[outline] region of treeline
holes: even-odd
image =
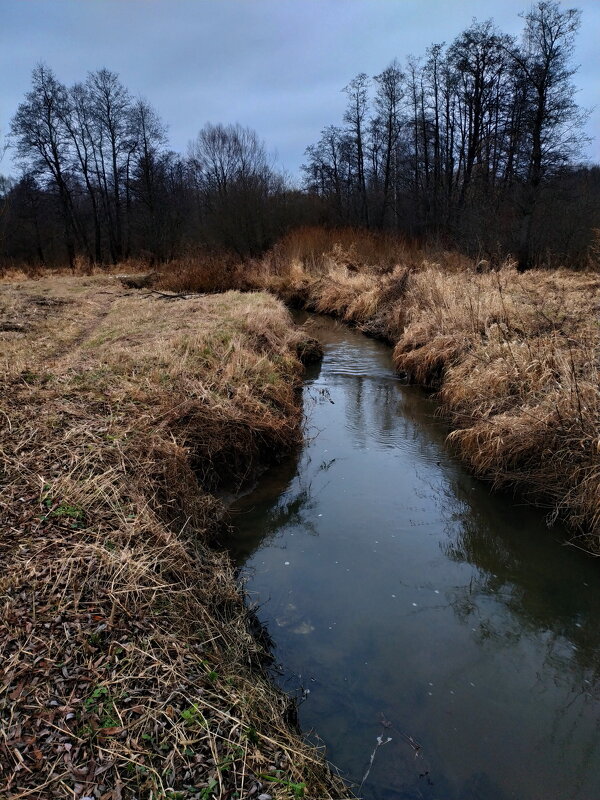
[[[580,11],[562,9],[557,2],[538,2],[524,17],[524,29],[520,42],[498,30],[492,21],[475,22],[449,45],[433,44],[423,58],[409,57],[402,67],[396,60],[372,79],[362,72],[346,85],[347,105],[342,124],[325,127],[318,142],[308,148],[304,171],[308,189],[327,201],[331,217],[339,223],[389,229],[451,241],[468,250],[493,255],[511,252],[525,268],[553,253],[563,260],[580,261],[589,243],[591,227],[600,225],[600,170],[575,166],[585,139],[581,130],[587,114],[576,105],[572,78],[576,70],[571,64],[575,37],[580,23]]]
[[[34,68],[31,88],[11,121],[9,141],[22,173],[17,181],[0,178],[0,264],[117,263],[130,257],[166,262],[192,249],[227,250],[242,258],[260,255],[291,227],[308,223],[360,226],[396,232],[493,259],[513,254],[523,269],[538,263],[584,265],[594,230],[600,228],[600,169],[579,164],[586,113],[576,105],[572,58],[581,12],[543,0],[523,15],[524,27],[520,41],[499,31],[492,22],[474,23],[449,45],[432,45],[423,58],[410,57],[402,67],[397,60],[372,79],[362,72],[346,85],[347,105],[342,124],[325,127],[318,142],[307,148],[303,191],[293,188],[275,168],[255,132],[237,125],[205,125],[184,156],[168,149],[165,125],[148,101],[134,97],[114,73],[105,68],[89,74],[84,82],[66,87],[45,64]]]
[[[15,184],[5,180],[0,186],[3,210],[0,220],[0,252],[3,263],[52,264],[86,262],[90,264],[117,263],[130,257],[142,257],[150,261],[167,261],[191,247],[227,249],[242,257],[261,253],[294,221],[303,219],[304,196],[289,190],[271,164],[262,142],[253,131],[237,125],[204,125],[185,157],[167,149],[166,126],[147,100],[134,98],[115,73],[105,68],[89,74],[85,82],[66,87],[46,65],[39,65],[33,70],[32,87],[11,121],[10,141],[22,170],[22,176]]]

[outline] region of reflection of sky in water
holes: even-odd
[[[274,640],[286,688],[306,693],[300,716],[304,729],[313,728],[327,744],[329,758],[359,784],[380,734],[392,741],[379,748],[362,793],[366,798],[437,798],[449,800],[600,798],[598,710],[600,580],[595,562],[557,543],[561,531],[547,531],[541,512],[520,505],[507,495],[490,496],[487,486],[471,478],[455,463],[444,446],[445,425],[434,417],[435,406],[419,390],[403,387],[393,374],[388,348],[327,320],[316,320],[317,334],[326,344],[326,359],[309,377],[305,391],[308,443],[302,452],[265,476],[257,490],[236,503],[237,540],[235,556],[245,565],[249,589]]]

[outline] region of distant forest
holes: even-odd
[[[304,224],[366,227],[439,244],[492,260],[513,254],[522,270],[538,264],[585,266],[589,249],[600,236],[600,167],[581,164],[586,114],[576,103],[574,44],[581,13],[544,0],[523,14],[523,32],[519,40],[502,33],[491,21],[475,22],[449,44],[433,44],[422,57],[393,62],[376,76],[356,75],[343,90],[348,100],[343,119],[324,128],[317,142],[307,147],[301,189],[278,172],[256,132],[238,125],[204,125],[184,156],[168,149],[165,125],[148,101],[134,97],[114,72],[102,68],[71,87],[62,84],[46,64],[33,70],[32,86],[11,121],[8,141],[20,170],[18,179],[0,178],[0,268],[15,265],[109,264],[135,257],[153,263],[171,260],[193,250],[229,251],[241,258],[258,257],[290,228]]]

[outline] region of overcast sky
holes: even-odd
[[[238,122],[256,129],[283,169],[296,176],[306,146],[316,141],[323,126],[341,122],[345,98],[340,89],[359,71],[374,76],[395,57],[402,61],[409,54],[421,55],[434,42],[450,41],[476,18],[482,20],[492,17],[503,31],[516,35],[523,25],[518,13],[529,8],[529,0],[0,0],[0,135],[6,134],[11,116],[29,88],[31,72],[37,62],[45,61],[66,84],[85,78],[87,72],[104,66],[118,73],[130,91],[148,98],[168,125],[170,146],[181,153],[205,122]],[[577,41],[576,60],[581,66],[576,78],[579,104],[590,109],[599,103],[600,55],[600,0],[582,0],[563,4],[583,9],[583,24]],[[588,148],[588,157],[600,163],[600,108],[594,109],[587,132],[596,139]],[[14,172],[9,157],[5,157],[0,172]]]

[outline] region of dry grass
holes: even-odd
[[[426,263],[434,261],[440,264],[448,271],[455,271],[466,268],[470,263],[469,259],[456,251],[449,251],[428,243],[398,235],[351,228],[304,227],[292,231],[276,244],[265,260],[270,274],[287,275],[291,268],[298,267],[304,272],[318,277],[329,271],[341,267],[354,271],[369,272],[379,275],[390,273],[399,266],[415,269]]]
[[[182,257],[162,267],[156,285],[161,290],[175,292],[220,292],[233,289],[243,288],[243,266],[237,257],[226,253],[222,254],[212,254],[198,252],[192,256]]]
[[[509,261],[501,265],[475,264],[459,254],[432,250],[374,234],[305,229],[285,238],[263,262],[246,269],[245,283],[272,290],[289,303],[338,317],[394,344],[395,364],[416,382],[438,389],[442,408],[456,428],[449,439],[477,474],[491,478],[496,484],[513,484],[532,499],[548,507],[552,515],[561,514],[584,535],[586,547],[600,554],[600,414],[599,333],[600,279],[597,272],[575,273],[564,270],[538,270],[519,275]]]
[[[267,257],[270,271],[275,274],[286,274],[292,264],[300,264],[303,270],[310,274],[319,275],[331,268],[344,267],[351,270],[367,268],[378,273],[389,272],[399,263],[412,263],[419,260],[421,253],[421,246],[418,241],[390,234],[376,233],[362,229],[344,228],[325,228],[316,226],[295,229],[278,242]]]
[[[103,265],[99,264],[90,265],[88,261],[80,256],[76,256],[73,269],[69,268],[66,264],[61,266],[48,266],[41,264],[0,264],[0,282],[5,283],[13,283],[30,280],[45,279],[52,277],[62,277],[68,275],[74,277],[82,277],[115,275],[121,272],[140,272],[148,270],[149,266],[148,262],[143,259],[129,259],[117,265],[107,264]]]
[[[598,312],[600,305],[600,279],[597,275],[555,271],[534,271],[521,275],[510,269],[483,275],[464,274],[448,275],[436,268],[415,275],[405,297],[405,329],[394,350],[395,364],[422,383],[439,387],[439,398],[456,428],[449,439],[478,474],[492,477],[496,484],[514,484],[535,500],[549,506],[555,514],[560,512],[585,533],[589,547],[600,553],[600,389]]]
[[[237,485],[272,453],[291,448],[300,438],[298,337],[281,305],[270,296],[238,293],[182,299],[126,291],[111,277],[55,278],[0,285],[3,357],[1,427],[2,475],[0,548],[4,566],[0,582],[2,663],[0,667],[0,795],[7,798],[180,798],[184,800],[255,796],[265,791],[279,798],[347,796],[343,784],[330,776],[319,754],[304,745],[286,722],[288,699],[273,689],[262,670],[266,654],[252,633],[252,622],[227,559],[208,547],[211,533],[221,522],[224,509],[212,493],[215,488]]]
[[[312,228],[302,228],[287,235],[263,260],[240,265],[229,259],[198,255],[162,268],[157,286],[178,292],[238,288],[244,290],[267,289],[291,305],[331,314],[393,344],[396,365],[416,382],[438,389],[442,406],[456,429],[450,440],[473,469],[499,484],[513,484],[536,501],[559,513],[585,534],[587,546],[600,554],[600,517],[598,317],[600,290],[595,249],[591,248],[589,273],[538,270],[519,276],[510,260],[502,264],[475,263],[459,253],[396,237],[349,229]]]

